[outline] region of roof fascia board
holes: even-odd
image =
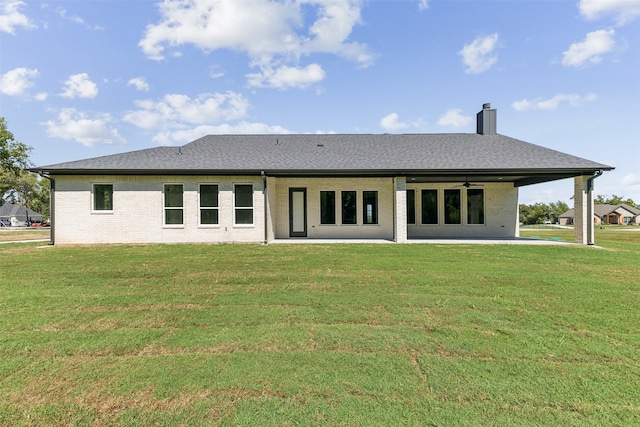
[[[149,175],[162,176],[180,176],[209,175],[222,176],[237,175],[287,177],[346,177],[385,177],[410,176],[439,179],[447,176],[457,180],[461,175],[471,180],[476,176],[489,176],[500,177],[502,182],[513,182],[515,187],[523,186],[587,175],[592,175],[600,169],[473,169],[406,170],[340,170],[336,169],[328,170],[259,170],[255,169],[241,170],[230,169],[226,170],[150,169],[53,169],[33,168],[28,170],[44,176],[79,175],[105,175],[124,176],[128,175],[137,176]],[[606,170],[615,169],[612,167]],[[527,178],[522,178],[523,174]]]

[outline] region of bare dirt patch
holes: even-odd
[[[15,228],[0,228],[0,242],[20,241],[25,240],[31,240],[50,239],[50,229],[37,229]]]

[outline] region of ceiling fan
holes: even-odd
[[[474,184],[470,182],[469,183],[468,177],[465,177],[465,182],[455,187],[465,187],[467,188],[475,186],[480,187],[484,186],[481,184]]]

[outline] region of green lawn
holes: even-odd
[[[283,425],[446,425],[640,425],[640,232],[597,229],[596,242],[601,247],[486,245],[177,245],[81,247],[49,247],[12,243],[0,245],[0,425],[141,425],[244,425],[248,426]]]

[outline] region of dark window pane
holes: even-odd
[[[460,210],[461,206],[460,199],[460,190],[456,189],[449,189],[444,191],[445,217],[445,224],[461,224],[461,215]]]
[[[183,207],[183,186],[180,184],[168,184],[164,186],[165,207]]]
[[[113,210],[113,186],[110,184],[94,184],[94,210]]]
[[[357,219],[356,196],[356,191],[342,191],[342,224],[357,224]]]
[[[200,185],[200,207],[218,207],[218,185]]]
[[[183,210],[181,209],[165,209],[165,224],[170,225],[179,225],[183,224]]]
[[[363,191],[363,224],[378,224],[377,213],[377,191]]]
[[[415,208],[415,190],[411,189],[406,191],[407,214],[407,224],[416,224],[415,213],[416,215]]]
[[[467,224],[484,224],[484,189],[467,189],[467,205],[468,217]]]
[[[253,209],[236,209],[235,212],[235,223],[238,224],[253,224]]]
[[[235,207],[253,207],[253,187],[250,183],[249,185],[235,185]]]
[[[437,190],[422,190],[422,224],[438,224],[438,213],[437,194]]]
[[[202,209],[201,212],[201,224],[218,224],[218,210],[216,209]]]
[[[335,224],[335,191],[320,191],[321,224]]]

